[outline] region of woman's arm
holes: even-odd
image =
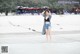
[[[45,16],[44,12],[45,14],[45,12],[44,10],[41,14],[43,15],[44,18]]]
[[[51,11],[49,11],[49,15],[51,15]]]
[[[43,15],[45,11],[43,11],[42,14]]]

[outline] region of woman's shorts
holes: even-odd
[[[46,30],[47,29],[50,29],[51,25],[51,23],[50,22],[46,22],[44,26]]]

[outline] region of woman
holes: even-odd
[[[44,19],[44,23],[43,30],[43,34],[46,34],[46,37],[48,41],[50,39],[51,41],[51,34],[50,36],[51,31],[50,33],[51,29],[50,31],[51,24],[50,19],[51,21],[51,12],[48,10],[46,10],[42,12]]]

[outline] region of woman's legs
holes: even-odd
[[[46,36],[47,40],[51,40],[51,33],[50,35],[51,31],[50,29],[46,29]]]
[[[51,29],[48,29],[48,36],[51,41]]]
[[[49,27],[48,31],[50,40],[51,40],[51,29]]]
[[[45,24],[45,26],[46,36],[47,40],[51,40],[51,36],[50,32],[51,34],[50,24]]]
[[[48,30],[46,28],[46,36],[47,42],[49,38],[48,37]]]

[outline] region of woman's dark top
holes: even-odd
[[[50,22],[50,19],[48,18],[43,20],[46,22]]]

